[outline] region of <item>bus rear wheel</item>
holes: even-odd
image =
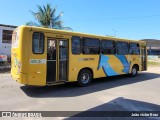
[[[90,85],[92,80],[92,74],[89,70],[85,69],[81,71],[80,72],[78,76],[78,85],[82,87]]]
[[[133,76],[133,77],[137,75],[138,74],[138,70],[137,66],[134,65],[132,68],[131,72],[131,76]]]

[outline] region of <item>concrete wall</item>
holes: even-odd
[[[153,55],[155,56],[151,55],[148,55],[148,60],[158,61],[160,59],[159,56]]]
[[[11,55],[11,43],[2,43],[2,38],[3,30],[12,30],[16,29],[12,27],[0,26],[0,55],[3,54],[9,56]]]

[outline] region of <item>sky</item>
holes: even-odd
[[[70,27],[76,32],[81,32],[86,33],[107,36],[105,35],[114,36],[120,38],[133,39],[137,40],[144,39],[160,39],[160,0],[1,0],[0,5],[0,24],[14,25],[18,26],[23,25],[30,21],[36,22],[30,11],[37,12],[37,5],[46,5],[48,2],[53,7],[57,6],[57,10],[56,14],[57,16],[60,12],[64,12],[62,19],[64,22],[64,26]]]

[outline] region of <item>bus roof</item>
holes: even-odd
[[[31,26],[21,25],[23,26],[19,26],[17,29],[20,27],[24,28],[28,28],[28,29],[41,31],[46,32],[58,32],[56,33],[60,32],[64,34],[71,35],[72,34],[74,36],[78,36],[82,37],[80,36],[87,37],[91,37],[101,39],[115,40],[120,41],[128,41],[138,43],[145,45],[146,45],[146,42],[145,41],[135,40],[120,38],[108,36],[104,36],[92,34],[83,33],[70,31],[64,30],[60,30],[51,28],[47,28],[39,27]]]

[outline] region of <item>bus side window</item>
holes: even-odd
[[[114,42],[111,40],[101,40],[101,53],[104,54],[115,54],[115,49]]]
[[[128,55],[129,53],[129,46],[128,42],[124,42],[118,41],[116,42],[116,46],[117,54],[120,55]]]
[[[44,52],[44,35],[45,34],[36,32],[34,33],[33,34],[32,47],[32,52],[35,54],[43,54]]]
[[[99,39],[89,38],[83,38],[82,41],[82,47],[83,45],[82,53],[85,54],[99,54],[100,52],[100,48],[99,50],[100,46],[100,40]]]
[[[77,36],[73,36],[72,39],[72,54],[80,54],[81,52],[81,38]]]
[[[137,55],[141,54],[140,53],[140,51],[139,44],[135,43],[130,43],[130,54]]]

